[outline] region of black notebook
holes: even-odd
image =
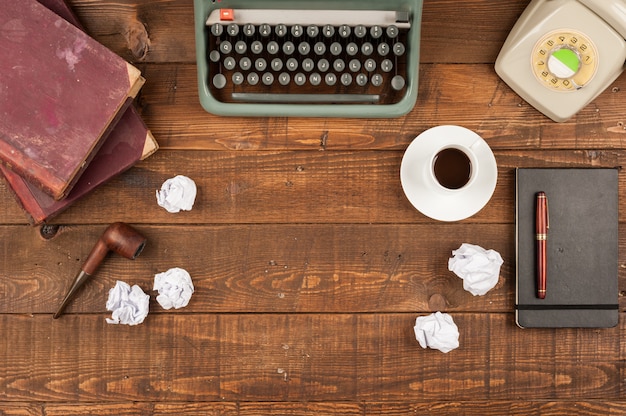
[[[612,327],[618,324],[618,170],[601,168],[518,168],[516,175],[516,323],[523,328],[536,327]],[[545,191],[548,200],[549,226],[547,241],[547,279],[545,300],[537,298],[536,263],[535,197],[538,191]]]

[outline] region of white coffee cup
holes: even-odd
[[[476,133],[464,127],[451,125],[443,125],[431,128],[423,132],[414,139],[408,147],[402,161],[400,173],[403,190],[411,204],[421,212],[431,218],[446,221],[457,221],[475,214],[489,201],[495,189],[498,174],[496,160],[487,143]]]
[[[439,191],[448,192],[459,192],[469,187],[474,181],[477,176],[479,168],[478,160],[472,148],[459,144],[448,144],[439,148],[433,152],[429,162],[426,166],[428,170],[428,175],[433,183]]]

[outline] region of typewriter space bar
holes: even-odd
[[[254,103],[311,103],[315,104],[334,103],[338,104],[357,103],[378,103],[380,100],[380,96],[376,94],[285,94],[255,93],[232,93],[231,96],[234,101]]]

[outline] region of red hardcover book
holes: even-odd
[[[7,167],[34,184],[58,201],[66,196],[91,160],[114,124],[118,120],[144,83],[139,70],[68,22],[35,0],[0,0],[0,87],[0,161]]]
[[[31,224],[36,225],[52,218],[63,211],[79,199],[101,185],[134,165],[157,150],[156,142],[132,105],[124,114],[121,119],[102,146],[68,196],[62,200],[55,200],[36,186],[28,182],[14,172],[0,165],[0,171],[4,176],[19,203],[29,216]]]
[[[29,216],[33,225],[39,224],[52,218],[62,212],[76,201],[97,187],[131,167],[138,161],[146,158],[158,149],[158,144],[133,106],[127,109],[89,165],[74,186],[67,197],[62,200],[57,201],[12,171],[0,166],[0,173],[4,174],[6,180],[17,200]],[[82,28],[79,22],[64,0],[37,0],[76,26]]]

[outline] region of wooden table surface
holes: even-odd
[[[626,258],[626,232],[620,235],[620,321],[617,328],[521,330],[514,323],[515,244],[514,237],[514,167],[622,166],[626,157],[626,75],[571,120],[558,125],[533,109],[498,78],[492,67],[500,47],[529,0],[428,0],[424,1],[418,104],[409,115],[393,119],[224,118],[208,114],[200,107],[197,91],[192,0],[70,0],[70,4],[90,34],[141,69],[147,81],[136,103],[162,149],[75,205],[44,227],[31,227],[4,183],[0,184],[0,330],[0,414],[5,415],[509,415],[626,415]],[[422,131],[439,124],[457,124],[478,132],[493,149],[499,168],[495,194],[483,210],[467,220],[449,223],[431,220],[414,209],[403,194],[398,174],[405,147]],[[102,230],[116,220],[130,223],[149,239],[145,250],[134,262],[111,254],[58,321],[51,316]],[[472,296],[446,267],[450,253],[465,241],[497,250],[505,260],[498,285],[485,296]],[[106,298],[117,279],[138,285],[151,295],[150,314],[139,326],[107,325]],[[415,318],[438,310],[450,313],[460,329],[460,347],[447,354],[419,347],[413,333]],[[163,311],[156,302],[152,286],[154,275],[176,266],[189,271],[197,289],[186,309]],[[193,211],[171,214],[156,205],[155,191],[167,179],[180,173],[194,179],[199,189]],[[620,230],[626,226],[626,199],[620,194]],[[626,179],[620,171],[620,188]]]

